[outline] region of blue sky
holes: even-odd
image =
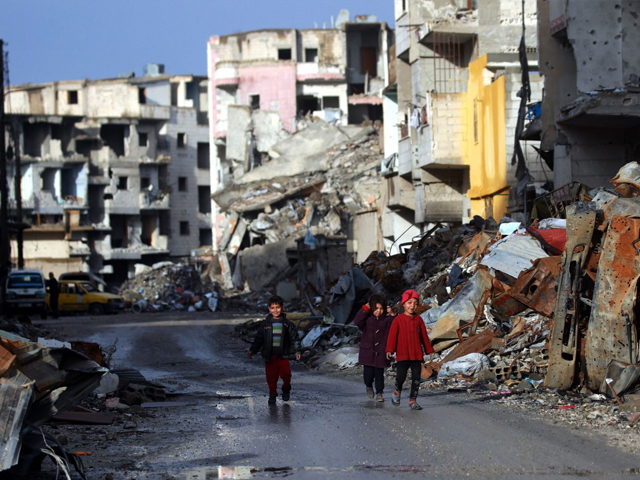
[[[265,28],[315,28],[314,21],[320,29],[323,23],[330,27],[331,15],[335,18],[341,9],[348,9],[351,15],[373,14],[393,27],[393,0],[1,0],[0,36],[9,52],[10,80],[12,84],[35,83],[85,78],[93,79],[114,77],[121,73],[133,72],[140,76],[146,63],[165,63],[167,74],[206,74],[206,41],[212,35],[221,35]]]

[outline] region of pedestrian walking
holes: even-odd
[[[395,390],[391,402],[397,407],[400,403],[402,388],[406,378],[407,372],[410,368],[412,379],[409,400],[409,407],[415,410],[419,410],[423,408],[416,402],[420,383],[421,365],[425,355],[433,354],[434,350],[428,337],[424,323],[419,315],[415,315],[419,297],[418,293],[413,290],[406,290],[402,296],[402,305],[405,312],[397,316],[391,325],[386,350],[388,360],[395,353],[397,365]]]
[[[272,296],[269,301],[269,313],[261,325],[247,354],[250,358],[260,350],[265,363],[266,378],[269,390],[269,397],[268,404],[272,405],[276,403],[278,379],[282,378],[282,400],[286,402],[290,399],[291,383],[291,372],[289,358],[293,356],[296,360],[300,360],[300,344],[295,326],[288,320],[283,312],[284,302],[280,296]]]
[[[382,295],[374,294],[355,316],[354,322],[362,331],[362,335],[359,352],[359,364],[364,366],[363,373],[366,392],[370,399],[374,399],[374,379],[375,381],[376,402],[384,402],[384,373],[386,368],[390,366],[390,361],[386,358],[385,354],[389,330],[394,319],[391,310],[387,305],[386,299]]]
[[[48,279],[47,284],[49,291],[49,307],[51,311],[54,318],[58,318],[59,316],[58,302],[59,292],[59,285],[52,271],[49,274],[49,281]]]

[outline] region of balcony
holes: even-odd
[[[170,120],[170,106],[150,105],[140,105],[140,118],[158,120]]]
[[[383,179],[383,188],[385,189],[386,207],[393,209],[408,208],[406,209],[415,210],[415,189],[412,183],[399,175],[396,175]]]
[[[238,68],[236,62],[219,62],[216,64],[214,77],[215,81],[215,85],[220,87],[229,86],[235,86],[239,84],[240,77]]]
[[[170,194],[161,192],[157,193],[153,192],[145,192],[139,194],[139,206],[140,210],[168,210],[170,207]]]

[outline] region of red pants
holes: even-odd
[[[290,368],[290,364],[288,359],[279,359],[276,355],[272,355],[269,362],[265,362],[266,377],[269,388],[269,395],[277,395],[277,387],[278,379],[282,378],[283,381],[282,390],[286,392],[291,390],[291,378],[292,376]]]

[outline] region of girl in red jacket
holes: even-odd
[[[392,403],[396,406],[400,405],[401,392],[408,370],[410,368],[412,378],[409,401],[410,408],[421,411],[422,407],[416,403],[420,382],[421,366],[424,354],[432,354],[434,350],[429,340],[423,320],[419,315],[414,315],[418,304],[419,294],[413,290],[406,290],[402,296],[402,302],[404,313],[396,317],[391,326],[387,343],[386,354],[388,360],[395,352],[397,363],[397,372],[395,390],[392,397]]]
[[[384,388],[384,370],[391,365],[385,354],[389,330],[394,318],[391,313],[383,296],[374,294],[356,315],[354,322],[362,331],[362,335],[359,353],[359,364],[364,366],[364,381],[368,397],[374,399],[374,391],[373,386],[375,381],[376,398],[377,402],[384,402],[383,392]]]

